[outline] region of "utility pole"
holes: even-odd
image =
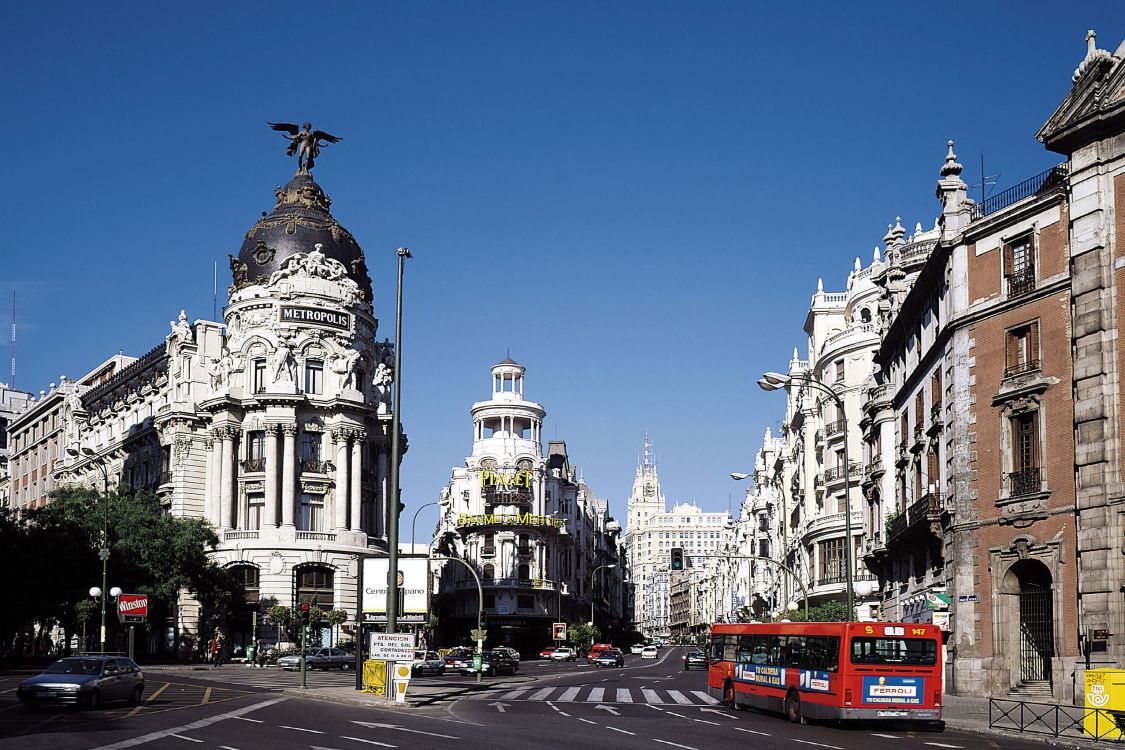
[[[401,429],[401,411],[402,313],[404,261],[412,256],[407,248],[401,247],[396,250],[398,262],[395,347],[393,377],[394,384],[391,445],[390,496],[387,500],[388,573],[386,610],[387,616],[386,633],[397,633],[398,604],[397,587],[400,508],[399,466],[401,459],[400,433]]]

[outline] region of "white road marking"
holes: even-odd
[[[836,746],[821,743],[798,739],[791,738],[794,742],[821,747],[828,748],[832,750],[844,750],[842,747]]]
[[[677,690],[667,690],[668,695],[678,704],[683,705],[691,705],[692,701]]]
[[[719,726],[719,722],[714,722],[701,719],[694,719],[694,721],[711,725],[715,726]]]
[[[220,750],[237,750],[239,749],[228,746],[225,746],[221,745],[220,747],[219,745]]]
[[[664,709],[658,707],[650,704],[642,704],[647,707],[657,711],[664,712]]]
[[[341,736],[341,739],[344,739],[358,742],[368,744],[389,748],[395,748],[398,746],[372,740],[347,736]]]
[[[393,730],[453,740],[457,740],[462,739],[459,737],[413,729],[412,729],[389,723],[381,723],[352,720],[353,723],[369,728],[393,729]]]
[[[197,743],[203,743],[203,740],[182,735],[178,734],[169,734],[168,736],[183,740],[189,741]]]
[[[901,737],[893,735],[877,733],[872,733],[872,736],[891,739],[900,739]]]
[[[663,703],[659,695],[655,690],[647,689],[642,689],[642,694],[647,703]]]
[[[685,750],[697,750],[697,748],[659,739],[653,738],[653,741],[659,743],[676,747],[681,748]]]
[[[257,723],[264,723],[263,720],[254,719],[242,716],[236,716],[231,718],[248,722]]]
[[[626,734],[631,736],[635,736],[635,733],[631,732],[611,726],[607,726],[606,728],[617,732]]]
[[[769,733],[763,732],[744,728],[740,727],[735,727],[736,730],[763,736],[773,736]]]
[[[241,708],[234,711],[205,718],[177,727],[162,730],[108,745],[101,746],[92,750],[122,750],[140,745],[180,733],[209,726],[223,720],[241,718],[247,713],[284,701],[287,698],[276,698]]]
[[[602,701],[605,692],[605,688],[598,687],[600,688],[592,688],[587,698],[587,702],[593,702],[598,703]]]
[[[925,742],[924,744],[938,747],[947,748],[959,749],[963,747],[963,746],[934,742]]]
[[[618,688],[616,692],[616,698],[617,702],[622,703],[632,703],[633,701],[631,693],[628,689],[622,689]]]
[[[561,702],[573,702],[575,698],[581,690],[581,687],[572,687],[566,689],[558,699]]]
[[[530,688],[522,688],[515,690],[511,691],[501,696],[500,695],[501,699],[514,699],[518,697],[527,692]]]
[[[693,695],[697,696],[706,703],[710,705],[714,705],[719,703],[719,700],[709,695],[703,691],[691,691]]]
[[[538,690],[528,698],[535,701],[544,700],[556,689],[553,687],[549,687]]]
[[[566,717],[570,717],[570,714],[564,712],[560,710],[558,711],[559,715]]]
[[[595,710],[603,710],[615,716],[620,716],[619,712],[611,706],[603,705],[600,704],[595,706]]]
[[[583,718],[579,717],[579,721],[586,722],[584,723],[592,724],[596,725],[596,722]]]
[[[277,725],[279,728],[303,732],[318,734],[324,734],[324,731],[283,725]]]

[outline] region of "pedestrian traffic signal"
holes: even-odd
[[[684,550],[680,547],[673,547],[671,550],[671,556],[670,567],[672,571],[680,571],[684,570]]]

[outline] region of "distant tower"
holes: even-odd
[[[665,501],[660,485],[659,477],[652,456],[652,448],[648,433],[646,431],[642,460],[636,471],[632,490],[627,503],[627,533],[635,531],[643,527],[646,519],[655,514],[665,512]]]

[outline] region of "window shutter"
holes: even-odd
[[[1014,251],[1011,243],[1005,243],[1003,246],[1003,273],[1005,277],[1009,276],[1013,273],[1014,267]]]
[[[1028,337],[1029,335],[1028,357],[1029,361],[1036,361],[1040,359],[1039,352],[1038,322],[1037,321],[1030,324]]]
[[[1008,331],[1006,338],[1006,353],[1005,364],[1008,369],[1018,364],[1018,346],[1019,338],[1016,332]]]
[[[1030,463],[1032,467],[1041,467],[1039,456],[1039,411],[1037,410],[1031,414],[1029,422],[1029,429],[1031,433],[1029,437],[1030,449],[1029,448]]]

